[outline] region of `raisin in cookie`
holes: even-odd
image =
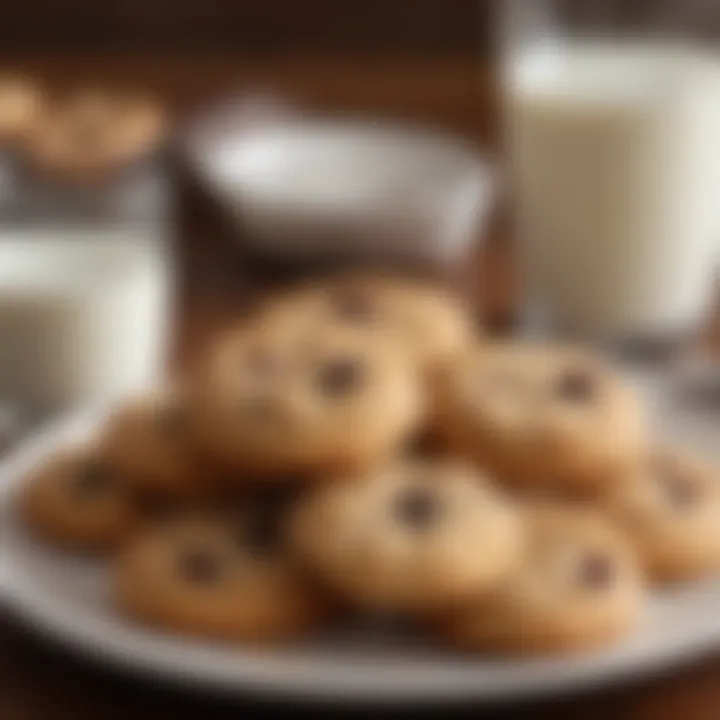
[[[505,653],[545,653],[584,650],[612,643],[631,631],[639,619],[646,595],[636,557],[625,540],[609,522],[590,511],[556,506],[530,508],[527,513],[527,550],[522,567],[504,586],[456,611],[438,626],[441,634],[452,643],[464,648]]]
[[[94,443],[63,448],[44,460],[30,472],[21,500],[22,513],[31,529],[52,542],[82,549],[99,551],[112,548],[128,534],[136,521],[135,510],[131,496],[123,479],[110,464]]]
[[[606,499],[606,505],[612,516],[618,520],[634,544],[650,577],[657,582],[686,580],[720,572],[720,471],[688,453],[672,449],[659,449],[650,452],[641,464],[610,489]]]
[[[525,489],[576,494],[595,493],[619,475],[640,456],[643,447],[644,423],[638,400],[633,392],[612,370],[597,359],[577,349],[529,344],[504,344],[485,344],[458,358],[437,374],[434,390],[433,432],[447,449],[460,454],[487,468],[506,483]]]
[[[225,518],[185,518],[150,529],[136,538],[121,552],[116,569],[116,588],[119,605],[127,614],[151,625],[184,633],[230,640],[263,641],[280,640],[301,634],[315,627],[328,610],[320,593],[302,574],[286,550],[280,516],[258,513],[232,521]]]
[[[472,333],[470,317],[458,299],[451,292],[432,282],[380,275],[362,274],[343,274],[312,284],[268,302],[264,311],[297,332],[310,333],[317,327],[331,323],[379,334],[387,334],[397,339],[417,361],[424,365],[432,365],[456,353],[469,343]]]
[[[424,395],[415,365],[390,341],[342,328],[319,329],[309,337],[292,335],[273,323],[259,323],[228,335],[212,353],[194,385],[193,417],[196,436],[208,457],[242,473],[263,476],[327,476],[344,470],[372,466],[392,455],[416,430],[424,417]]]
[[[383,470],[322,488],[298,505],[292,520],[291,531],[297,551],[328,585],[356,603],[373,609],[417,613],[435,612],[471,595],[486,592],[505,580],[517,568],[523,545],[523,533],[520,518],[514,506],[496,490],[486,478],[472,468],[449,461],[419,461],[398,463]]]

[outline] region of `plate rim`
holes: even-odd
[[[121,671],[234,695],[276,696],[318,702],[348,701],[365,704],[392,704],[514,701],[557,694],[566,695],[648,677],[720,649],[720,613],[708,624],[701,624],[679,635],[657,633],[652,644],[625,646],[579,656],[497,661],[456,656],[406,661],[406,667],[388,667],[398,659],[359,656],[355,661],[334,662],[330,656],[310,660],[279,648],[269,651],[212,644],[181,637],[156,633],[125,621],[120,616],[84,615],[80,604],[68,610],[68,603],[54,604],[52,597],[39,592],[30,575],[23,573],[23,561],[13,551],[12,523],[0,521],[0,609],[15,614],[31,628],[72,651]],[[0,518],[13,516],[12,499],[22,483],[22,469],[63,439],[73,438],[94,425],[104,416],[104,408],[94,408],[89,411],[66,416],[33,434],[0,464]],[[481,675],[495,674],[491,681],[478,682]],[[716,582],[715,596],[720,598],[720,583]],[[684,592],[701,591],[694,586]]]

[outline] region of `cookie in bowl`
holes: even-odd
[[[32,531],[54,544],[87,551],[107,551],[117,546],[131,531],[137,519],[136,510],[128,487],[123,478],[112,466],[93,440],[61,448],[31,469],[20,500],[21,513]]]
[[[349,328],[333,326],[319,327],[310,335],[288,333],[284,324],[263,319],[225,336],[210,355],[196,378],[192,413],[196,438],[207,457],[236,472],[262,478],[306,477],[321,481],[342,472],[371,467],[388,459],[418,430],[425,418],[425,396],[417,368],[390,338],[368,336]]]
[[[622,535],[607,519],[591,511],[545,504],[526,509],[527,545],[522,567],[503,586],[456,610],[437,626],[440,636],[453,645],[470,650],[514,654],[560,653],[588,650],[611,644],[626,635],[637,625],[644,607],[646,594],[641,571],[634,553]]]
[[[639,555],[649,577],[657,583],[687,581],[720,573],[720,470],[708,462],[695,456],[690,451],[673,448],[654,448],[640,463],[609,489],[604,503],[611,515],[625,531]]]
[[[468,458],[491,471],[506,484],[525,491],[574,495],[594,495],[619,478],[642,454],[644,443],[644,420],[637,395],[616,372],[599,359],[579,349],[528,343],[484,343],[447,364],[435,377],[432,431],[447,451]]]
[[[303,634],[316,627],[329,611],[324,596],[301,572],[287,550],[282,531],[282,517],[253,512],[235,518],[221,517],[187,517],[147,530],[135,538],[121,551],[116,565],[115,584],[118,604],[127,615],[152,626],[185,634],[236,640],[263,642],[283,640]]]
[[[297,551],[324,582],[350,601],[364,609],[425,615],[436,613],[470,597],[487,592],[505,581],[518,567],[523,549],[523,529],[519,514],[513,504],[503,496],[488,478],[469,466],[446,460],[399,462],[380,470],[320,488],[298,504],[291,521],[291,533]]]
[[[164,112],[154,100],[140,95],[84,91],[74,94],[50,104],[29,130],[22,147],[24,160],[28,170],[38,176],[60,181],[78,182],[101,181],[112,177],[146,156],[159,146],[165,133]]]

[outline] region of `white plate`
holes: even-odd
[[[551,659],[507,660],[458,655],[424,646],[417,640],[372,623],[341,629],[308,645],[282,649],[262,650],[189,640],[153,632],[129,622],[114,612],[106,569],[100,564],[59,554],[28,537],[13,512],[11,500],[22,481],[23,471],[64,437],[77,435],[98,419],[97,411],[44,432],[6,462],[0,472],[3,581],[5,600],[24,618],[50,636],[75,649],[133,671],[232,692],[247,692],[328,700],[394,701],[495,700],[569,691],[639,676],[670,667],[720,648],[720,580],[692,585],[656,595],[641,629],[619,646],[597,653]],[[717,454],[717,417],[704,416],[674,403],[672,413],[668,412],[668,395],[650,380],[645,385],[659,432],[682,438]]]

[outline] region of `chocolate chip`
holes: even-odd
[[[278,515],[268,510],[261,510],[247,522],[246,526],[242,528],[238,539],[240,547],[254,554],[263,556],[275,553],[282,546],[282,524]]]
[[[612,582],[614,578],[615,570],[613,563],[609,557],[600,553],[590,553],[583,558],[580,565],[579,572],[579,580],[583,587],[591,589],[600,589],[607,588]]]
[[[324,394],[332,396],[343,395],[348,393],[357,387],[362,378],[362,366],[356,358],[339,358],[328,362],[321,367],[319,378],[319,384],[321,389]]]
[[[209,584],[217,582],[220,578],[222,574],[222,563],[219,557],[208,549],[196,547],[198,548],[187,548],[179,555],[178,562],[178,568],[184,579],[195,584]]]
[[[563,399],[581,402],[591,399],[595,391],[595,382],[593,374],[587,370],[582,368],[571,368],[563,372],[558,379],[556,387],[557,392]]]
[[[147,491],[135,494],[134,500],[143,518],[147,519],[154,523],[160,524],[170,521],[178,513],[178,508],[164,496],[154,492]]]
[[[441,507],[438,496],[428,488],[413,488],[404,492],[398,497],[394,507],[396,517],[404,524],[418,530],[423,530],[430,526],[440,515]]]
[[[372,298],[366,291],[359,289],[345,289],[335,295],[332,301],[335,312],[343,319],[353,322],[365,323],[373,319],[376,309]]]
[[[305,485],[302,485],[298,477],[286,477],[288,478],[277,479],[275,483],[253,494],[251,502],[253,508],[260,508],[259,512],[270,512],[281,513],[290,509],[302,496],[306,489]]]
[[[103,463],[96,461],[91,461],[79,468],[73,479],[72,486],[74,494],[83,499],[91,499],[106,494],[111,490],[115,483],[112,473],[109,470]]]
[[[406,454],[412,457],[431,457],[437,453],[438,449],[435,438],[429,433],[422,433],[409,439],[404,448]]]

